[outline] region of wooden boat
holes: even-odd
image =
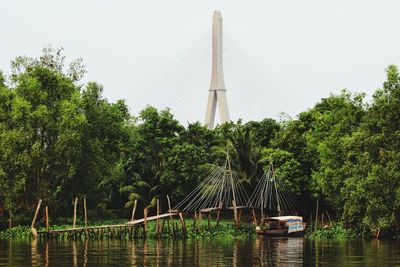
[[[302,236],[304,233],[305,226],[303,222],[303,218],[300,216],[279,216],[277,217],[272,217],[266,218],[262,221],[260,226],[256,226],[256,234],[265,236],[274,237]]]

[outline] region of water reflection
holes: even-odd
[[[34,266],[41,266],[41,254],[39,253],[38,246],[38,240],[36,239],[31,241],[31,265]],[[12,246],[11,244],[12,240],[10,240],[10,250]]]
[[[304,253],[305,242],[305,238],[268,238],[258,237],[255,241],[254,250],[258,258],[256,263],[261,266],[270,266],[270,263],[282,263],[293,264],[293,266],[297,266],[302,265]]]
[[[45,241],[41,240],[24,241],[12,240],[0,240],[0,266],[109,266],[113,265],[132,266],[317,266],[321,265],[344,266],[374,266],[378,265],[391,266],[400,265],[400,242],[395,240],[339,241],[312,241],[301,238],[265,238],[259,237],[254,239],[234,240],[149,240],[145,241],[141,240],[132,241],[126,240],[85,240],[80,241],[60,240]]]

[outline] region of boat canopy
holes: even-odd
[[[305,231],[304,230],[304,226],[302,221],[302,217],[298,216],[280,216],[276,217],[271,217],[266,219],[266,220],[275,221],[284,222],[285,224],[288,228],[288,233],[299,232]]]
[[[286,221],[284,222],[289,221],[302,221],[303,218],[300,216],[279,216],[277,217],[270,217],[265,219],[268,220],[273,220]]]

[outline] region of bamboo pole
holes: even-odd
[[[237,212],[236,201],[234,200],[232,200],[233,207],[234,213],[234,218],[236,227],[238,227],[238,216]]]
[[[144,229],[143,227],[144,233],[144,238],[146,238],[147,234],[147,218],[148,212],[148,208],[147,206],[144,210]]]
[[[250,209],[252,210],[253,224],[256,225],[257,225],[257,220],[254,208]]]
[[[31,232],[32,234],[35,238],[38,237],[37,231],[36,231],[35,227],[35,223],[39,212],[40,206],[42,202],[42,201],[40,198],[37,206],[37,207],[35,211],[34,217],[32,221],[31,228]]]
[[[88,230],[87,215],[87,209],[86,202],[86,198],[85,196],[83,200],[84,202],[84,211],[85,227],[85,234],[87,238],[88,235]]]
[[[220,212],[222,208],[223,202],[221,201],[219,201],[219,207],[217,213],[217,219],[216,226],[218,227],[220,219]]]
[[[167,223],[168,227],[168,234],[170,234],[170,221],[172,221],[172,216],[171,205],[169,196],[168,195],[166,196],[167,198],[169,213],[170,217],[169,215],[169,219]]]
[[[180,211],[179,215],[182,227],[183,236],[186,237],[186,226],[184,218],[181,212]]]
[[[208,228],[210,231],[211,225],[211,212],[208,212]]]
[[[73,222],[73,228],[77,227],[76,226],[76,217],[77,209],[78,197],[75,197],[74,203],[74,207]]]
[[[260,218],[260,222],[262,226],[264,219],[264,213],[263,215],[264,211],[264,192],[262,189],[261,196],[261,203]]]
[[[167,195],[168,208],[169,208],[170,219],[172,219],[172,214],[170,200],[169,196]]]
[[[157,205],[157,212],[156,227],[156,231],[157,237],[160,233],[160,225],[158,215],[159,217],[160,211],[160,205],[158,197],[156,201]]]
[[[202,225],[202,214],[200,210],[198,213],[198,229],[202,230],[201,229]]]
[[[40,206],[42,202],[42,201],[40,198],[37,206],[37,207],[35,211],[34,217],[31,225],[31,228],[34,228],[35,227],[35,223],[39,212]]]
[[[317,199],[316,210],[315,220],[315,224],[314,231],[316,231],[318,223],[318,214],[319,210],[318,212],[319,206],[319,199]]]
[[[46,232],[49,232],[49,217],[48,210],[48,206],[46,206],[45,209],[45,214],[46,228]]]
[[[131,221],[134,221],[134,218],[137,206],[137,199],[135,199],[133,207],[132,216]]]

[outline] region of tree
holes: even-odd
[[[94,83],[90,83],[83,89],[77,83],[85,72],[81,59],[73,62],[68,70],[64,69],[65,59],[61,49],[56,50],[50,48],[43,50],[43,55],[38,59],[19,57],[12,63],[11,87],[6,87],[2,75],[0,89],[0,139],[0,199],[8,209],[29,212],[29,208],[36,204],[37,198],[43,199],[52,209],[55,214],[63,213],[70,204],[69,201],[78,194],[94,196],[102,179],[113,175],[120,170],[118,165],[122,148],[128,139],[125,123],[130,117],[125,103],[121,101],[111,104],[101,97],[102,87]]]
[[[139,199],[147,200],[148,203],[143,204],[147,206],[155,196],[160,196],[165,195],[165,184],[163,184],[161,178],[168,162],[168,155],[176,144],[177,144],[184,129],[173,116],[168,109],[160,111],[150,106],[141,111],[138,121],[138,126],[134,129],[136,138],[132,143],[126,156],[125,164],[125,175],[128,177],[137,177],[137,182],[138,186],[126,187],[123,191],[130,194],[130,204],[132,204],[134,199]]]
[[[166,167],[161,176],[160,183],[165,187],[165,191],[171,196],[171,201],[176,204],[190,193],[208,174],[203,167],[207,162],[208,158],[206,150],[204,147],[191,144],[186,142],[184,143],[175,145],[168,154]]]
[[[261,154],[262,154],[261,162],[264,167],[264,172],[268,172],[269,168],[269,162],[273,163],[274,170],[277,176],[284,185],[291,190],[291,193],[299,195],[303,193],[306,188],[307,182],[308,181],[304,181],[304,176],[301,175],[301,166],[299,162],[294,157],[293,153],[279,149],[267,148],[262,150]]]
[[[355,224],[363,224],[373,228],[389,228],[399,223],[398,215],[399,210],[400,174],[400,143],[399,139],[400,127],[400,119],[399,115],[400,105],[400,76],[397,66],[391,65],[386,69],[387,79],[383,84],[383,88],[375,93],[372,104],[368,109],[363,121],[359,128],[345,143],[348,152],[344,168],[348,176],[345,186],[342,193],[346,201],[344,208],[344,216],[347,222]]]

